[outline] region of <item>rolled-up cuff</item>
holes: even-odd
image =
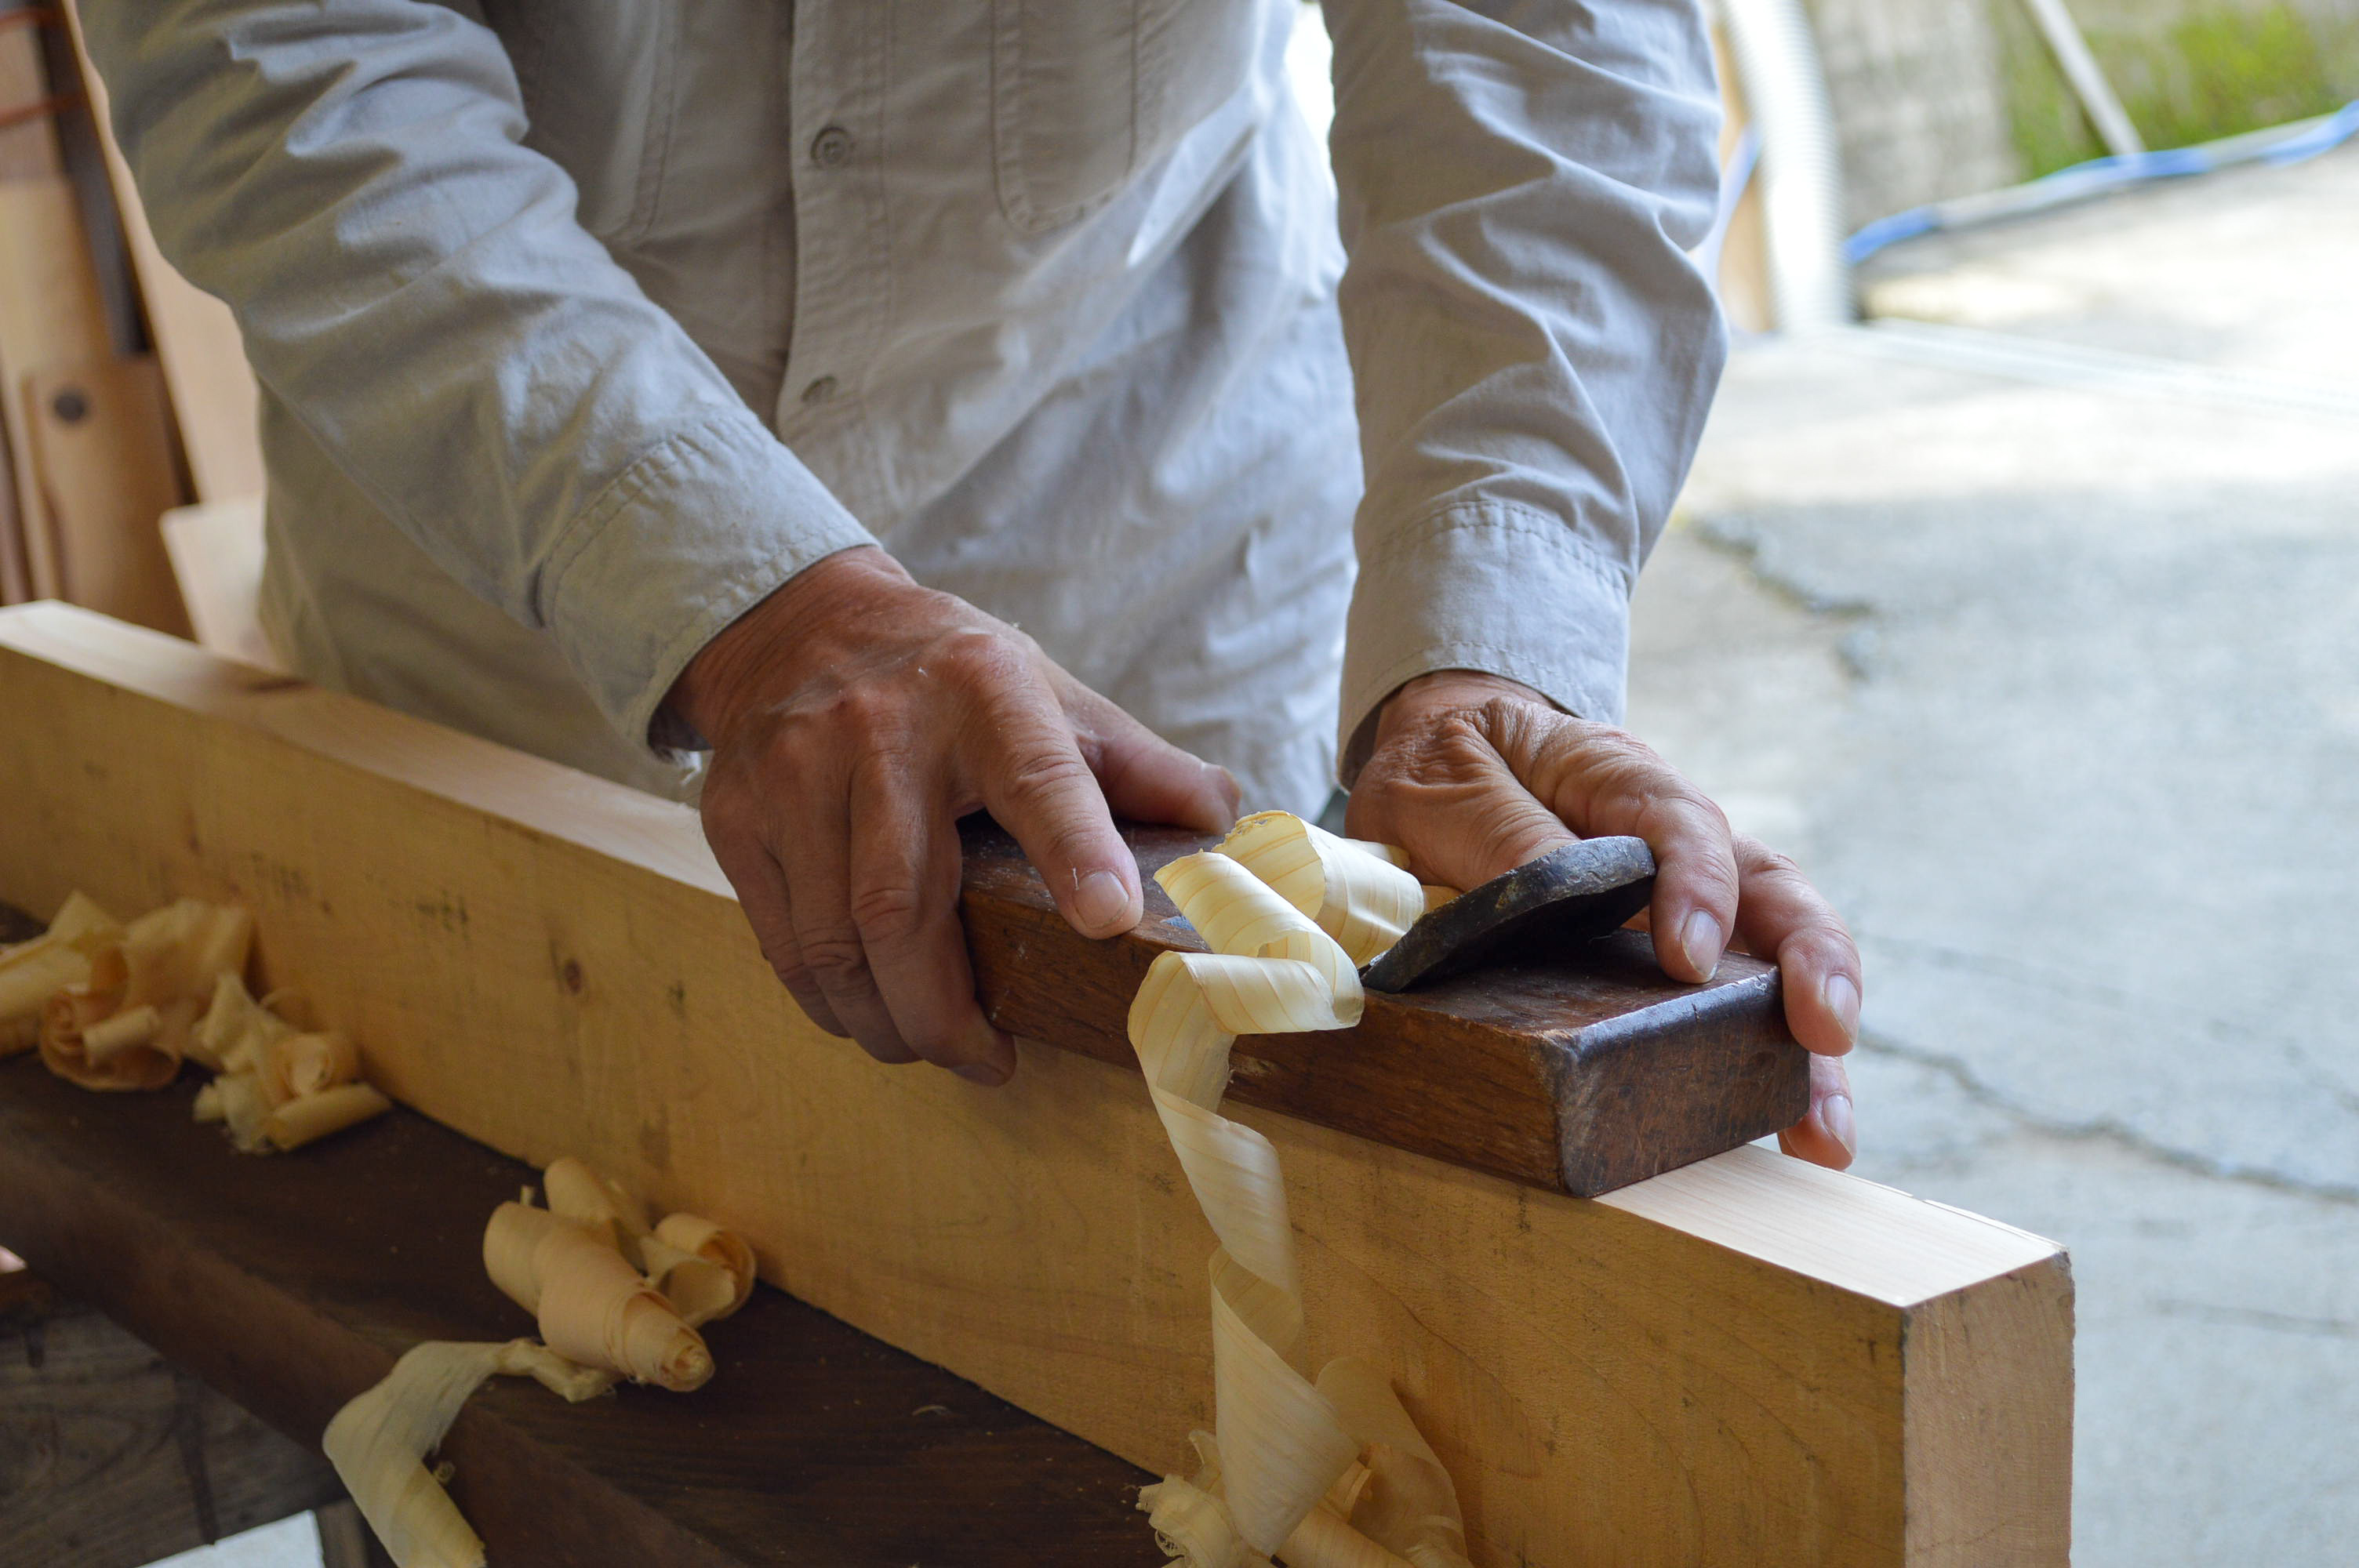
[[[1349,614],[1338,756],[1340,778],[1347,786],[1367,757],[1377,707],[1405,682],[1435,670],[1473,670],[1504,676],[1533,687],[1571,715],[1618,724],[1624,712],[1627,662],[1629,578],[1561,520],[1505,503],[1458,503],[1389,534],[1375,550],[1364,550]]]
[[[544,575],[539,613],[599,708],[624,736],[660,756],[690,738],[654,730],[658,710],[684,666],[713,636],[786,581],[821,557],[875,539],[789,450],[748,417],[698,424],[669,438],[616,479],[570,528]]]

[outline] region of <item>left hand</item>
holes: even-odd
[[[1627,732],[1565,715],[1535,691],[1501,676],[1447,670],[1415,678],[1397,691],[1381,709],[1372,752],[1351,788],[1346,827],[1353,837],[1403,846],[1423,881],[1472,888],[1578,838],[1628,834],[1647,840],[1658,866],[1647,922],[1659,965],[1676,979],[1707,981],[1732,941],[1779,965],[1788,1024],[1811,1055],[1811,1110],[1779,1140],[1786,1152],[1833,1169],[1847,1167],[1857,1146],[1850,1088],[1841,1058],[1857,1040],[1862,960],[1843,922],[1791,861],[1731,829],[1717,806]]]

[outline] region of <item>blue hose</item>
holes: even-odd
[[[2005,190],[1919,206],[1868,223],[1844,242],[1845,260],[1854,265],[1893,244],[1928,233],[2046,210],[2152,180],[2190,177],[2248,163],[2288,165],[2314,157],[2359,135],[2359,101],[2332,114],[2297,124],[2180,148],[2097,157]]]

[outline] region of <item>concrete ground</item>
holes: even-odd
[[[2076,1563],[2085,1567],[2359,1563],[2359,146],[2292,169],[2245,171],[1891,252],[1868,275],[1871,302],[1952,328],[1756,346],[1737,355],[1680,516],[1639,589],[1630,723],[1723,798],[1735,822],[1796,853],[1852,921],[1869,965],[1864,1044],[1853,1060],[1866,1176],[2042,1232],[2071,1248],[2079,1294]]]

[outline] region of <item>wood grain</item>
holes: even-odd
[[[709,1334],[720,1372],[692,1397],[638,1388],[572,1407],[528,1383],[496,1379],[469,1403],[443,1452],[457,1468],[452,1491],[497,1562],[512,1568],[606,1568],[627,1562],[712,1568],[780,1562],[903,1568],[914,1563],[992,1568],[1149,1568],[1162,1560],[1132,1502],[1147,1473],[771,1289]],[[406,1110],[284,1159],[245,1157],[190,1116],[190,1084],[157,1096],[92,1098],[21,1058],[0,1067],[0,1239],[296,1441],[308,1455],[334,1409],[388,1371],[399,1352],[422,1338],[501,1339],[530,1332],[530,1321],[491,1285],[479,1262],[483,1219],[536,1174]]]
[[[136,1568],[340,1498],[342,1489],[322,1456],[257,1421],[83,1302],[58,1296],[40,1277],[20,1272],[0,1277],[0,1560],[14,1564],[71,1564],[75,1568]],[[0,1181],[9,1221],[16,1221],[27,1204],[56,1196],[54,1188],[24,1189]]]
[[[825,1311],[1153,1470],[1180,1464],[1184,1433],[1211,1416],[1203,1260],[1212,1247],[1131,1069],[1026,1044],[1016,1081],[994,1092],[939,1073],[881,1067],[808,1024],[776,987],[685,810],[502,749],[57,606],[0,613],[0,894],[48,913],[76,885],[128,910],[183,892],[242,898],[256,908],[267,979],[299,984],[365,1047],[371,1075],[404,1101],[515,1156],[584,1153],[668,1203],[710,1212],[756,1238],[766,1276]],[[1925,1541],[1999,1542],[1988,1563],[2062,1563],[2068,1536],[2053,1444],[1952,1441],[1946,1409],[2011,1433],[2067,1430],[2070,1274],[2052,1243],[1748,1146],[1586,1202],[1245,1105],[1283,1159],[1318,1357],[1350,1349],[1385,1364],[1460,1483],[1480,1564],[1895,1563]],[[2020,1290],[2049,1309],[1978,1319],[1965,1305]]]

